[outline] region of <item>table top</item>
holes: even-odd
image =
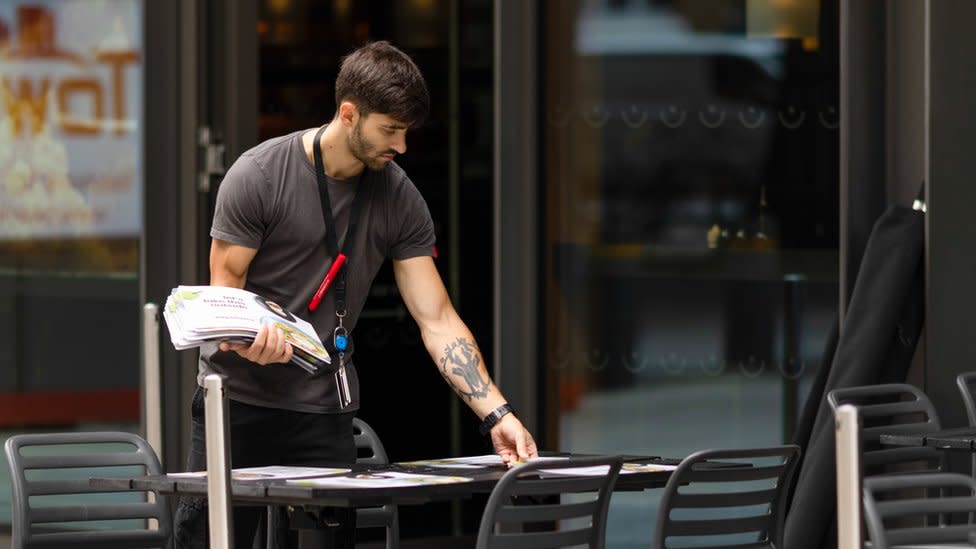
[[[969,451],[976,451],[976,427],[959,427],[923,433],[902,433],[880,434],[879,441],[882,445],[896,446],[923,446],[943,449]]]
[[[437,467],[407,463],[395,463],[386,465],[340,465],[352,471],[342,476],[399,472],[446,476],[463,476],[472,480],[465,482],[388,487],[355,488],[351,487],[326,487],[297,483],[282,479],[231,479],[231,496],[236,503],[253,502],[265,505],[272,503],[316,507],[368,507],[389,504],[406,505],[467,498],[480,493],[488,494],[508,469],[504,466],[485,466],[464,469]],[[91,486],[114,490],[150,490],[165,494],[207,496],[207,482],[205,477],[189,477],[172,475],[159,476],[97,477],[91,479]],[[663,487],[672,473],[671,469],[644,472],[620,473],[614,490],[633,491]],[[644,464],[675,465],[681,460],[647,456],[623,456],[626,463]]]

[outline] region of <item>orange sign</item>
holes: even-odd
[[[141,229],[142,99],[141,2],[134,0],[35,0],[27,2],[4,2],[0,7],[0,198],[0,239],[137,236]]]

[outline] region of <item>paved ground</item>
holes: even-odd
[[[594,394],[584,399],[578,409],[563,419],[562,430],[563,449],[578,452],[606,452],[610,450],[623,453],[682,457],[700,449],[718,447],[745,447],[778,444],[782,426],[780,377],[773,376],[750,379],[739,376],[722,376],[715,378],[662,378],[625,389]],[[635,493],[619,492],[612,496],[607,529],[607,548],[612,549],[649,548],[660,495],[658,490]]]

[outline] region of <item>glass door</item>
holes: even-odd
[[[772,445],[789,439],[808,379],[818,362],[838,304],[838,74],[836,10],[830,0],[767,1],[587,0],[568,2],[545,2],[543,126],[545,227],[544,368],[548,446],[575,452],[619,452],[680,457],[703,448]],[[647,494],[614,496],[607,546],[639,547],[655,509]]]

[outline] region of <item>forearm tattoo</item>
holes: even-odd
[[[469,400],[487,398],[490,384],[488,379],[483,378],[479,371],[480,359],[480,352],[474,343],[463,338],[459,338],[454,342],[449,344],[445,347],[444,354],[440,361],[442,375],[462,398]],[[467,388],[460,386],[461,382],[458,377],[466,384]]]

